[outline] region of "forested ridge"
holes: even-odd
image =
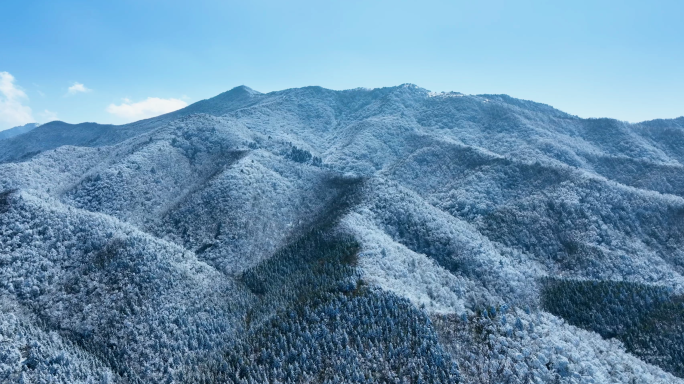
[[[0,382],[79,383],[303,383],[680,383],[684,372],[684,118],[632,124],[611,119],[581,119],[546,105],[505,96],[431,92],[407,83],[397,87],[335,91],[313,86],[263,94],[242,86],[167,115],[120,126],[53,122],[0,141]]]

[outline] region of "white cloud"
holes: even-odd
[[[29,100],[24,92],[15,86],[15,79],[9,72],[0,72],[0,130],[2,130],[25,124],[30,123],[35,121],[32,115],[31,108],[22,104],[22,100]]]
[[[121,118],[131,121],[154,117],[159,115],[177,110],[187,106],[186,102],[182,100],[173,98],[166,99],[150,97],[145,100],[135,103],[128,99],[124,99],[122,104],[119,105],[111,104],[107,107],[106,111]]]
[[[58,120],[58,117],[56,113],[45,109],[44,111],[39,114],[41,121],[45,122],[49,122],[53,121]]]
[[[72,86],[68,88],[68,95],[74,95],[80,93],[84,93],[91,92],[92,90],[86,87],[81,83],[75,82]]]

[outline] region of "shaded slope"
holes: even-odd
[[[655,364],[680,377],[684,376],[684,325],[681,320],[684,315],[684,296],[674,295],[668,288],[630,283],[609,281],[568,281],[549,279],[544,282],[545,286],[542,295],[543,306],[552,313],[561,316],[571,324],[595,331],[605,338],[616,338],[625,343],[626,349],[648,362]]]
[[[338,229],[339,220],[355,205],[359,203],[362,181],[357,179],[332,179],[331,183],[339,193],[312,224],[270,259],[244,272],[240,278],[251,291],[259,296],[259,303],[248,312],[249,331],[240,344],[226,355],[227,367],[216,369],[213,376],[201,378],[204,382],[254,380],[265,382],[298,382],[305,380],[320,382],[389,382],[401,380],[453,383],[458,382],[458,370],[442,351],[428,318],[407,301],[381,291],[367,288],[355,270],[359,245],[353,238]]]

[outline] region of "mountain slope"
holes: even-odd
[[[93,123],[72,124],[56,121],[42,125],[39,130],[31,130],[18,137],[9,136],[7,141],[0,141],[0,162],[4,162],[25,160],[41,152],[67,145],[97,147],[115,144],[127,139],[162,126],[180,117],[200,112],[218,115],[237,109],[250,104],[257,93],[246,87],[241,86],[208,100],[200,101],[180,110],[153,118],[119,126]]]
[[[4,130],[0,132],[0,140],[6,139],[26,133],[34,129],[41,124],[35,123],[29,123],[22,126],[19,126]]]
[[[30,337],[42,341],[49,332],[58,338],[30,363],[20,359],[0,370],[2,378],[51,376],[46,356],[63,344],[74,357],[74,378],[87,370],[116,382],[267,382],[486,382],[680,382],[682,350],[666,339],[683,325],[677,317],[684,281],[684,118],[631,124],[608,119],[580,119],[545,105],[501,95],[436,94],[407,83],[399,87],[338,91],[309,87],[262,94],[243,86],[161,117],[121,126],[49,124],[0,143],[0,221],[2,292],[16,318],[26,318]],[[633,285],[659,293],[657,311],[633,298]],[[641,316],[613,333],[620,309]],[[12,357],[27,337],[7,332]],[[582,306],[596,296],[614,304],[607,309]],[[595,283],[617,288],[599,291],[580,288]],[[574,317],[578,307],[600,315]],[[52,376],[58,381],[68,381],[69,370]]]

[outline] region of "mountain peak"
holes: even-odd
[[[227,92],[225,93],[245,93],[251,95],[258,95],[262,94],[262,93],[251,88],[245,85],[241,85],[233,88]]]

